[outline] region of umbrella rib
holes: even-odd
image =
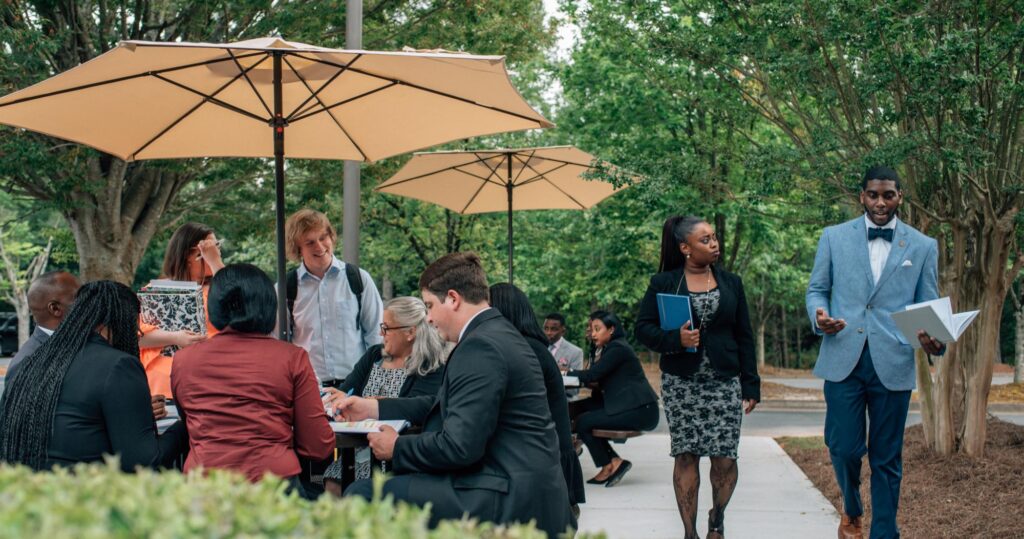
[[[389,183],[382,184],[375,188],[375,190],[379,191],[384,188],[391,187],[433,175],[438,174],[452,170],[457,170],[461,172],[466,172],[457,168],[478,163],[484,160],[479,158],[472,161],[446,167],[436,170],[428,172],[412,177],[404,179],[388,184]],[[486,180],[486,178],[482,178],[474,175],[474,177]]]
[[[473,195],[467,202],[463,208],[459,213],[462,214],[466,212],[471,204],[472,204],[479,195],[483,188],[489,183],[495,183],[490,181],[490,178],[495,175],[501,164],[500,161],[497,166],[492,169],[486,162],[486,160],[482,160],[483,165],[487,167],[492,172],[480,185],[480,186]],[[465,172],[458,169],[454,169],[460,172]],[[474,153],[479,159],[480,155]]]
[[[318,103],[322,106],[324,105],[318,94],[334,81],[338,77],[344,73],[348,68],[348,66],[342,67],[319,88],[315,91],[311,88],[307,82],[298,72],[291,63],[287,60],[288,55],[282,57],[295,74],[304,84],[312,94],[309,96],[290,113],[286,117],[290,119],[306,106],[311,100],[316,99]],[[361,54],[356,56],[348,65],[353,64],[363,56]]]
[[[539,124],[542,123],[535,118],[498,107],[482,104],[467,98],[444,92],[413,83],[394,77],[387,77],[356,68],[349,68],[349,70],[360,74],[379,79],[390,81],[393,85],[397,84],[469,104],[478,107],[487,109],[512,116]],[[309,58],[299,53],[294,55],[305,59],[339,67],[341,64],[317,58]]]
[[[263,106],[269,118],[274,115],[248,75],[248,69],[244,69],[238,61],[233,51],[228,50],[228,52],[236,66],[243,75],[246,81]],[[261,63],[268,57],[266,56],[257,63]]]
[[[586,209],[586,207],[565,191],[557,186],[556,184],[546,177],[546,173],[541,173],[524,161],[523,165],[524,169],[528,168],[536,174],[535,178],[530,178],[533,180],[538,178],[548,182],[553,187],[560,192],[570,200],[580,206],[580,209]],[[548,173],[553,172],[568,165],[564,163],[548,172]]]
[[[153,77],[163,81],[187,91],[203,97],[205,101],[212,103],[247,117],[263,122],[270,122],[270,119],[261,117],[234,105],[223,101],[180,83],[157,74],[153,74]],[[237,80],[237,77],[231,81]]]
[[[307,82],[288,60],[288,56],[281,56],[284,61],[311,94],[307,99],[288,115],[288,119],[313,98],[322,108],[325,105],[317,94],[344,72],[344,69],[338,71],[315,92]],[[339,129],[357,150],[364,161],[368,159],[366,154],[358,144],[342,125],[338,119],[328,110],[328,115]],[[353,60],[354,63],[359,57]]]
[[[527,185],[543,180],[547,180],[546,175],[565,167],[566,165],[562,164],[544,173],[541,173],[532,167],[529,169],[535,173],[535,175],[520,183],[516,184],[517,187]]]
[[[330,105],[319,110],[315,110],[301,115],[290,120],[291,124],[323,112],[328,112],[329,110],[345,104],[395,86],[397,82],[393,82],[389,84],[363,93],[344,100],[340,102]]]
[[[34,100],[92,88],[101,86],[149,76],[155,76],[164,73],[227,61],[229,61],[229,58],[218,58],[220,59],[209,60],[153,71],[149,71],[86,84],[22,98],[5,103],[0,103],[0,108]],[[259,55],[263,53],[254,53],[240,56],[239,58],[247,58]]]
[[[511,179],[511,183],[516,186],[520,176],[524,173],[528,165],[529,160],[533,158],[536,153],[536,150],[531,150],[530,155],[526,160],[523,160],[519,152],[510,152],[507,154],[509,159],[512,159],[513,157],[523,165],[523,166],[516,175],[515,178]],[[535,172],[537,171],[531,167],[529,168]]]
[[[157,134],[129,155],[132,159],[164,135],[206,103],[208,99],[204,99],[172,122]],[[244,69],[239,65],[240,70],[239,74],[234,77],[211,94],[211,99],[232,84],[242,77],[247,75],[248,71],[252,70],[266,60],[267,55],[248,68]],[[159,76],[155,77],[164,80],[168,80]]]

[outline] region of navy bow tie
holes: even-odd
[[[872,227],[868,229],[868,240],[871,241],[880,238],[886,241],[891,243],[893,238],[894,230],[891,228],[884,228]]]

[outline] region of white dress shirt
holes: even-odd
[[[868,250],[872,275],[875,284],[877,284],[880,278],[891,249],[891,242],[878,238],[873,240],[868,241]],[[878,226],[872,222],[866,213],[864,217],[867,229],[876,228],[891,229],[895,230],[898,221],[898,217],[894,217],[890,222],[881,227]]]
[[[483,313],[491,309],[491,307],[486,307],[488,308],[483,309],[472,316],[466,323],[461,330],[459,334],[459,338],[457,342],[461,342],[462,339],[468,327],[472,322],[472,321]]]

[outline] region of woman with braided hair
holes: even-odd
[[[183,451],[188,440],[183,423],[174,424],[162,437],[157,435],[146,374],[139,360],[139,301],[131,289],[114,281],[98,281],[82,285],[70,310],[49,340],[26,359],[7,385],[0,404],[0,461],[26,465],[36,470],[102,460],[105,454],[118,455],[123,471],[132,471],[138,466],[152,467],[169,466]]]

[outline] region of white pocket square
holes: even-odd
[[[913,265],[911,260],[907,259],[906,261],[905,259],[901,265],[901,267],[909,267]]]

